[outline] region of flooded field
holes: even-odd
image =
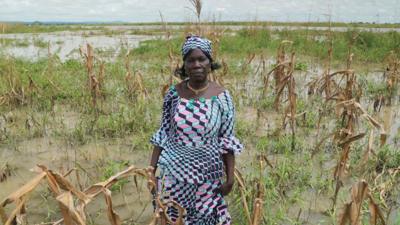
[[[47,57],[49,53],[57,55],[62,61],[69,59],[80,59],[79,48],[89,43],[104,55],[104,60],[114,60],[120,52],[121,48],[133,48],[137,47],[140,41],[152,39],[154,37],[143,35],[135,35],[123,34],[110,36],[94,31],[72,32],[56,32],[52,33],[26,34],[0,34],[0,45],[4,54],[13,56],[18,58],[22,58],[30,60],[38,60],[36,59]]]
[[[237,168],[243,176],[245,191],[236,181],[234,191],[226,198],[235,224],[247,224],[246,205],[252,213],[254,199],[261,194],[263,202],[262,224],[339,224],[343,210],[351,200],[351,186],[363,180],[367,182],[372,198],[380,209],[387,224],[400,224],[400,118],[400,68],[398,58],[391,60],[387,58],[367,65],[355,47],[355,62],[339,54],[328,65],[326,56],[310,55],[299,47],[287,48],[286,53],[276,53],[282,45],[272,46],[273,41],[283,42],[300,35],[295,32],[292,37],[285,33],[264,33],[239,26],[230,28],[235,35],[221,36],[217,52],[224,68],[215,74],[233,95],[237,111],[236,133],[246,146],[244,153],[237,157]],[[62,175],[74,169],[67,177],[76,188],[82,191],[94,184],[105,180],[132,165],[144,169],[149,163],[152,147],[147,141],[159,125],[163,87],[173,80],[170,75],[180,59],[179,50],[171,50],[170,46],[180,47],[182,27],[169,27],[178,30],[169,41],[162,35],[131,35],[136,26],[114,26],[107,29],[121,32],[109,34],[99,27],[92,30],[37,33],[0,34],[0,110],[0,201],[36,176],[35,165],[41,164]],[[125,224],[149,224],[153,216],[153,207],[145,178],[132,176],[111,186],[113,208]],[[44,179],[29,196],[26,206],[28,224],[49,224],[62,218],[58,204]],[[87,224],[108,224],[107,206],[103,196],[98,196],[86,207]],[[97,94],[88,85],[88,62],[78,53],[81,46],[86,53],[86,44],[92,45],[94,50],[93,74],[99,82]],[[292,74],[282,69],[285,79],[278,80],[279,73],[273,70],[279,67],[276,54],[281,54],[290,62],[290,51],[297,52],[298,61],[293,61]],[[370,214],[366,198],[360,216],[363,225],[367,223]],[[321,42],[321,32],[305,38],[316,45]],[[254,49],[234,48],[243,44],[242,37],[248,45],[260,42]],[[5,207],[5,212],[10,215],[16,204]],[[294,80],[292,90],[282,81]],[[159,27],[150,26],[143,29],[164,31]],[[326,87],[326,78],[331,82],[330,91]],[[342,159],[347,145],[348,158]],[[291,115],[291,107],[295,108],[295,114]],[[310,53],[314,50],[304,44]],[[343,168],[340,174],[334,171]],[[326,30],[317,26],[315,30]],[[278,93],[283,93],[277,101]]]
[[[114,60],[120,52],[121,48],[133,48],[137,47],[140,41],[163,37],[160,35],[134,35],[129,33],[133,31],[139,33],[149,31],[162,31],[166,27],[159,25],[127,25],[121,26],[115,25],[113,26],[90,26],[86,27],[89,30],[79,31],[66,31],[47,33],[34,33],[0,34],[0,44],[1,48],[0,52],[19,58],[30,59],[34,60],[45,57],[49,54],[49,49],[51,54],[55,54],[63,61],[70,59],[77,59],[80,57],[79,52],[79,48],[87,43],[92,44],[98,51],[102,53],[104,60]],[[334,32],[344,32],[354,29],[350,27],[316,27],[294,26],[253,26],[252,29],[268,29],[274,31],[279,31],[286,30],[290,31],[301,30],[326,31],[330,29]],[[235,25],[206,26],[204,29],[215,29],[235,31],[243,30],[247,26]],[[360,27],[356,30],[378,33],[383,32],[400,32],[400,28],[367,28]],[[184,29],[184,25],[169,25],[167,29],[176,30]],[[118,34],[111,33],[116,30]],[[78,26],[83,28],[86,26]]]

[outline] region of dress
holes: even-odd
[[[158,185],[162,197],[172,199],[185,208],[187,212],[184,224],[191,225],[205,225],[230,224],[231,219],[227,210],[227,206],[221,194],[215,193],[215,189],[221,185],[224,174],[224,167],[222,155],[231,152],[238,155],[244,147],[234,135],[234,106],[229,91],[225,90],[218,95],[209,99],[201,98],[195,100],[182,98],[178,94],[176,89],[173,85],[164,97],[163,110],[160,129],[152,136],[150,142],[162,149],[158,163],[161,173]],[[175,221],[178,211],[171,207],[167,212],[171,219]]]

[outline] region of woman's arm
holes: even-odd
[[[223,196],[228,195],[231,191],[234,183],[234,179],[235,161],[235,157],[233,153],[229,152],[225,154],[222,154],[223,160],[225,166],[226,176],[226,181],[220,186],[219,191]]]
[[[230,153],[223,154],[223,160],[225,165],[226,177],[226,183],[234,183],[234,177],[235,161],[235,157],[233,153],[229,152]]]
[[[154,146],[154,147],[151,158],[150,162],[150,166],[153,167],[153,174],[155,175],[157,169],[157,165],[161,151],[160,147],[156,146]]]
[[[157,190],[157,183],[155,175],[156,173],[158,160],[161,153],[161,148],[157,146],[154,146],[154,147],[150,161],[150,165],[153,169],[152,173],[152,177],[151,178],[154,183],[154,186],[149,186],[150,190],[152,194],[156,194]]]

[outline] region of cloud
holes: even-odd
[[[287,0],[283,1],[269,0],[221,0],[217,1],[209,0],[203,0],[203,18],[219,16],[224,20],[258,20],[301,21],[313,20],[326,21],[329,13],[333,20],[346,22],[350,21],[377,22],[400,22],[400,0]],[[186,9],[191,6],[188,0],[158,0],[154,1],[140,0],[71,0],[67,1],[61,0],[0,0],[0,21],[34,21],[38,20],[45,21],[113,21],[117,20],[131,22],[145,22],[160,21],[159,12],[161,12],[167,21],[184,21],[193,17],[193,11]]]

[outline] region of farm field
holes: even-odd
[[[232,94],[236,108],[236,134],[246,147],[243,154],[237,157],[237,178],[233,192],[227,198],[230,212],[235,224],[339,224],[356,215],[363,224],[370,224],[370,218],[375,219],[377,224],[400,224],[400,27],[353,27],[344,23],[330,28],[328,24],[309,25],[305,24],[264,24],[255,22],[240,24],[173,24],[96,26],[78,25],[0,25],[0,115],[0,199],[4,204],[4,211],[0,210],[0,219],[4,221],[23,200],[26,213],[20,216],[30,224],[50,224],[63,218],[62,209],[53,194],[57,189],[49,187],[49,174],[64,175],[79,192],[133,166],[138,170],[123,179],[107,184],[113,209],[123,224],[150,224],[154,216],[145,170],[149,163],[152,147],[148,140],[159,126],[163,93],[180,79],[172,74],[181,64],[180,48],[185,36],[190,33],[199,33],[213,40],[215,58],[223,66],[213,74],[212,79],[224,85]],[[87,224],[110,224],[108,203],[102,195],[92,198],[85,208]],[[39,174],[45,174],[32,192],[12,204],[5,200],[16,190]],[[352,193],[363,197],[352,199]],[[72,192],[77,205],[76,192]]]

